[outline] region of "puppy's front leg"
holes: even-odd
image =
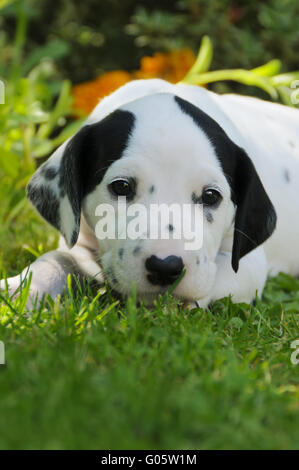
[[[39,302],[44,294],[48,294],[53,298],[60,294],[62,294],[67,284],[67,280],[68,274],[72,274],[82,278],[91,278],[98,282],[103,282],[101,270],[94,257],[92,251],[85,247],[78,245],[69,250],[59,250],[48,252],[40,257],[28,267],[24,269],[22,273],[14,277],[7,279],[8,288],[11,295],[18,294],[21,285],[25,278],[28,278],[30,272],[32,277],[27,305],[29,308],[33,305],[35,301]],[[0,280],[0,288],[5,290],[6,284],[6,280]]]
[[[242,302],[251,303],[256,296],[256,292],[260,295],[264,287],[267,277],[267,262],[263,247],[258,247],[240,260],[239,268],[237,273],[232,269],[231,262],[231,252],[220,252],[216,258],[217,272],[214,284],[209,295],[197,301],[198,306],[205,308],[212,302],[218,299],[231,295],[234,302]]]

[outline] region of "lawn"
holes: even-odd
[[[6,346],[6,366],[0,366],[0,413],[1,418],[0,449],[93,449],[97,448],[122,449],[299,449],[299,365],[291,364],[291,342],[299,338],[299,281],[282,274],[269,281],[262,300],[258,300],[255,307],[243,304],[233,305],[228,298],[218,302],[209,310],[196,309],[186,312],[170,294],[158,299],[153,310],[137,305],[133,288],[131,299],[122,303],[112,297],[107,288],[97,292],[86,286],[76,293],[70,290],[65,297],[54,302],[48,299],[28,316],[24,307],[26,292],[16,301],[3,294],[0,309],[0,338]],[[7,222],[6,208],[3,202],[0,212],[1,269],[12,275],[41,252],[55,246],[58,237],[35,213],[27,203],[19,214]],[[21,190],[9,188],[17,201]],[[4,179],[0,186],[0,194],[6,191]]]
[[[0,449],[299,449],[299,362],[299,353],[292,349],[293,342],[299,339],[299,281],[281,273],[277,278],[269,280],[262,299],[257,299],[255,306],[243,304],[233,305],[229,298],[217,302],[205,311],[198,308],[188,311],[169,293],[159,299],[151,310],[138,304],[133,290],[129,300],[114,298],[107,285],[97,291],[87,284],[75,292],[69,287],[63,298],[47,299],[30,313],[26,309],[26,286],[18,299],[11,299],[6,292],[0,292],[0,341],[4,343],[6,364],[0,366]],[[0,95],[0,277],[15,275],[41,254],[57,246],[58,234],[38,216],[25,198],[25,186],[37,166],[79,128],[85,115],[99,99],[133,78],[159,78],[211,86],[215,92],[238,91],[253,94],[294,106],[292,82],[299,78],[299,72],[283,73],[298,68],[298,1],[250,2],[241,9],[234,0],[225,2],[182,1],[169,2],[169,9],[157,10],[156,2],[139,1],[136,9],[130,1],[85,2],[79,9],[60,1],[54,9],[51,1],[0,0],[0,86],[5,85],[5,100]],[[216,52],[216,63],[210,71],[213,50],[212,42],[205,34],[212,34]],[[197,59],[195,53],[201,37],[201,45]]]

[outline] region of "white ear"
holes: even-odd
[[[81,128],[75,136],[61,146],[35,173],[29,182],[27,188],[27,194],[29,199],[42,216],[51,224],[61,232],[65,239],[68,246],[72,247],[77,241],[80,229],[81,207],[82,199],[100,183],[109,165],[121,156],[127,144],[134,122],[134,117],[131,112],[117,110],[101,121]]]

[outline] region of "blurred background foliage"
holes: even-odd
[[[25,72],[47,55],[54,59],[61,77],[70,78],[74,84],[89,80],[109,70],[119,69],[130,70],[137,69],[141,58],[157,51],[161,52],[188,47],[197,52],[202,35],[209,35],[214,45],[213,69],[234,68],[253,68],[262,64],[275,57],[282,59],[285,70],[294,70],[299,68],[299,30],[298,26],[299,12],[299,0],[136,0],[88,0],[81,2],[58,0],[28,0],[23,2],[29,23],[24,50],[30,57],[23,68]],[[5,35],[8,42],[2,58],[2,67],[5,67],[5,60],[12,52],[9,46],[15,35],[17,1],[3,9],[0,21],[1,31],[1,51]]]

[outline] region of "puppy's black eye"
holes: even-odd
[[[216,190],[215,189],[207,188],[202,194],[202,203],[209,206],[214,206],[218,204],[221,201],[222,197],[220,193]]]
[[[120,196],[124,196],[128,198],[129,199],[134,197],[135,193],[135,184],[133,180],[120,179],[116,179],[118,180],[114,180],[109,186],[109,189],[113,195]]]

